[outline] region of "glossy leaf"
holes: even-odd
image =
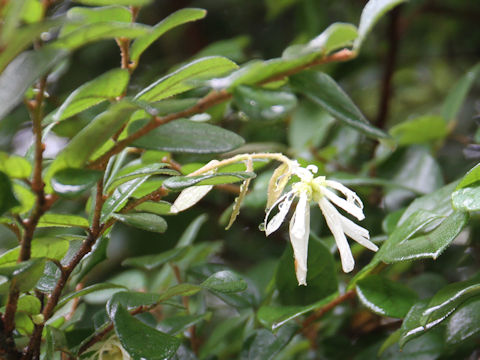
[[[215,185],[235,183],[238,182],[253,178],[256,176],[254,172],[238,172],[234,173],[219,173],[195,176],[177,176],[169,178],[163,182],[163,186],[168,189],[173,190],[179,191],[187,188],[193,186]]]
[[[461,107],[465,100],[468,92],[472,86],[475,80],[478,76],[480,72],[480,62],[470,69],[450,90],[444,102],[442,112],[443,118],[447,121],[455,121],[458,113],[460,111]]]
[[[126,259],[122,263],[123,266],[133,266],[145,269],[146,270],[152,270],[167,263],[171,261],[175,261],[181,258],[186,252],[189,249],[185,247],[177,247],[166,251],[159,254],[152,255],[148,255],[136,257]]]
[[[32,290],[35,285],[42,275],[45,267],[46,259],[44,258],[35,258],[17,264],[13,264],[9,266],[4,265],[0,267],[0,275],[6,276],[11,279],[15,279],[15,285],[19,291],[24,292]]]
[[[258,329],[246,340],[243,351],[241,352],[240,359],[245,360],[266,360],[275,359],[277,354],[288,344],[295,335],[298,330],[298,326],[291,324],[291,325],[282,327],[279,331],[274,334],[272,332],[265,329]]]
[[[480,181],[480,164],[477,164],[477,165],[467,172],[466,174],[458,184],[456,188],[456,190],[469,186],[479,181]]]
[[[436,259],[450,244],[464,228],[468,220],[468,215],[457,211],[444,220],[436,229],[429,233],[415,238],[404,240],[399,243],[394,247],[383,253],[381,259],[387,263],[391,263],[415,259],[428,258]]]
[[[473,296],[480,294],[480,277],[478,275],[469,280],[459,282],[448,285],[435,294],[424,310],[420,319],[420,324],[425,326],[429,323],[442,321],[454,311],[455,311],[457,307]]]
[[[452,314],[448,320],[446,330],[446,342],[451,345],[458,344],[480,333],[480,299],[478,296],[472,298],[456,309],[456,311]]]
[[[452,200],[453,206],[456,210],[469,212],[476,211],[480,211],[480,186],[472,187],[468,186],[455,191],[452,195]]]
[[[380,139],[389,137],[386,133],[370,124],[365,117],[348,96],[332,78],[324,73],[310,71],[306,71],[290,77],[290,83],[295,90],[304,94],[310,99],[322,107],[333,116],[347,125],[352,127],[361,132],[371,137]]]
[[[37,51],[28,51],[21,54],[12,61],[0,75],[0,102],[2,105],[0,108],[0,120],[17,106],[22,100],[25,92],[28,88],[36,80],[45,73],[67,55],[65,51],[60,49],[56,49],[49,47],[45,47]]]
[[[95,151],[114,134],[118,131],[123,124],[127,121],[128,117],[134,110],[135,106],[127,102],[120,102],[113,105],[106,111],[96,117],[71,140],[68,144],[57,156],[50,166],[45,177],[48,191],[50,180],[57,171],[69,168],[80,168],[84,166]]]
[[[112,319],[115,317],[115,313],[119,306],[129,311],[136,309],[143,306],[147,306],[146,307],[154,305],[158,302],[159,294],[139,292],[129,291],[121,291],[114,294],[108,302],[106,308],[108,316]]]
[[[167,222],[161,217],[157,215],[148,213],[132,213],[128,214],[113,214],[112,217],[128,225],[142,230],[159,233],[164,233],[167,229]]]
[[[354,25],[345,23],[335,23],[331,25],[323,32],[320,35],[313,39],[308,43],[308,47],[324,54],[328,54],[336,50],[347,47],[351,47],[354,41],[358,36],[358,32],[356,27]]]
[[[37,238],[32,241],[31,246],[31,258],[48,258],[57,260],[61,260],[65,255],[68,250],[69,246],[69,241],[64,239],[58,238],[54,238],[46,237],[44,238]],[[4,253],[0,257],[0,266],[12,265],[16,263],[20,253],[20,245]]]
[[[137,38],[132,44],[130,50],[130,59],[134,62],[138,62],[141,55],[151,44],[168,31],[180,25],[201,19],[206,16],[206,11],[202,9],[190,8],[183,8],[171,14],[159,23],[153,27],[152,32],[145,36]]]
[[[407,0],[370,0],[364,8],[361,15],[360,22],[358,30],[358,37],[354,45],[354,49],[359,49],[366,37],[373,27],[386,13],[394,7]]]
[[[242,278],[230,271],[225,270],[213,274],[206,279],[201,285],[203,287],[208,289],[212,291],[223,293],[233,293],[242,291],[247,288],[247,284]]]
[[[57,110],[45,119],[44,123],[57,122],[75,115],[87,109],[104,101],[114,99],[125,92],[129,79],[129,72],[125,69],[113,69],[84,84],[71,93],[70,95]]]
[[[204,314],[194,315],[190,315],[172,316],[163,320],[158,324],[157,328],[171,335],[176,335],[183,332],[187,330],[193,326],[205,320],[209,320],[213,313],[206,313]]]
[[[284,91],[261,89],[242,85],[235,88],[234,93],[234,100],[239,109],[243,112],[252,120],[275,120],[283,118],[297,106],[297,98],[291,93]]]
[[[87,228],[89,227],[89,223],[87,219],[83,217],[74,215],[60,214],[47,213],[41,217],[38,223],[38,227],[78,227]]]
[[[91,252],[84,258],[74,273],[74,278],[77,280],[76,283],[80,282],[94,267],[106,259],[107,259],[107,249],[109,242],[110,238],[108,234],[107,234],[100,237],[95,243],[93,247]]]
[[[166,168],[166,164],[157,164],[148,164],[147,165],[139,164],[135,166],[128,166],[118,172],[117,176],[108,184],[108,191],[126,182],[136,178],[148,176],[159,175],[179,175],[178,171],[168,168]]]
[[[16,206],[20,204],[16,198],[13,191],[12,184],[8,176],[0,170],[0,215],[4,214],[7,211]]]
[[[160,360],[167,359],[173,356],[182,342],[177,338],[171,336],[161,332],[145,324],[131,315],[123,307],[119,306],[115,312],[113,319],[115,331],[122,345],[132,357],[136,359],[144,358],[152,360]]]
[[[200,286],[186,283],[182,283],[174,286],[167,289],[161,293],[158,299],[158,302],[163,302],[168,300],[176,296],[189,296],[193,295],[197,293],[202,289]]]
[[[358,282],[356,288],[359,299],[367,308],[379,315],[397,318],[403,318],[407,313],[418,297],[414,291],[399,283],[390,280],[379,275],[371,275]]]
[[[299,286],[295,275],[293,251],[289,243],[281,258],[276,271],[275,280],[276,287],[279,292],[279,298],[284,305],[309,305],[320,300],[337,291],[338,285],[333,257],[327,248],[317,239],[310,236],[308,256],[308,261],[307,286]]]
[[[100,171],[85,169],[66,168],[55,173],[51,181],[51,185],[56,194],[66,197],[76,197],[91,189],[104,174]]]
[[[172,204],[166,201],[161,200],[159,201],[147,201],[141,204],[140,204],[133,209],[137,210],[135,211],[152,213],[158,215],[167,215],[171,214],[171,208]]]
[[[61,298],[56,307],[58,309],[65,305],[72,300],[97,291],[109,289],[124,289],[124,286],[114,284],[106,283],[98,283],[86,287],[73,293],[72,293]]]
[[[408,342],[413,339],[422,335],[426,331],[430,330],[436,323],[431,323],[424,326],[420,324],[420,319],[424,311],[428,305],[428,300],[421,300],[412,306],[405,317],[401,327],[401,335],[399,341],[400,349]]]
[[[153,83],[138,94],[134,99],[151,102],[158,101],[176,95],[194,88],[199,81],[218,76],[237,68],[236,64],[224,57],[213,57],[213,56],[196,60],[184,66],[172,73],[165,76]]]
[[[442,117],[434,115],[426,115],[414,119],[408,120],[392,127],[390,130],[390,134],[396,139],[399,145],[404,145],[419,144],[444,139],[448,132],[447,124]]]
[[[197,153],[201,154],[220,153],[230,151],[244,144],[244,140],[237,134],[213,125],[203,123],[199,123],[184,119],[174,121],[170,122],[155,129],[133,143],[136,146],[147,149],[183,153]],[[129,127],[129,135],[140,129],[146,123],[142,121],[135,121]]]

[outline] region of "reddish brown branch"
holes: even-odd
[[[327,313],[332,310],[337,306],[347,300],[353,298],[356,294],[356,290],[351,290],[336,298],[321,308],[315,311],[315,312],[305,319],[302,325],[302,328],[305,329],[325,315]]]

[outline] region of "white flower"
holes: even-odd
[[[340,254],[343,270],[348,273],[354,269],[354,260],[347,240],[346,235],[372,251],[377,251],[378,247],[369,240],[369,232],[344,216],[335,208],[334,204],[354,216],[359,220],[364,220],[363,205],[357,194],[337,181],[327,180],[323,175],[315,178],[313,174],[317,172],[317,168],[313,165],[303,169],[295,162],[293,172],[301,180],[294,184],[291,190],[280,197],[267,212],[265,220],[265,231],[267,236],[278,229],[285,218],[295,198],[298,198],[298,203],[290,223],[289,232],[294,253],[296,277],[299,285],[306,285],[308,245],[310,226],[310,201],[314,201],[318,204],[335,239]],[[278,213],[268,222],[270,211],[278,205]],[[339,196],[332,189],[342,194],[345,198]]]

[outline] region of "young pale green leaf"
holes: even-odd
[[[477,164],[477,165],[467,172],[467,173],[458,184],[456,188],[456,190],[467,187],[475,183],[480,181],[480,164]]]
[[[309,243],[308,260],[307,286],[299,286],[295,274],[294,260],[292,247],[288,245],[280,260],[276,271],[275,280],[276,287],[279,292],[279,298],[283,305],[309,305],[322,299],[334,293],[338,290],[338,284],[334,261],[332,255],[327,248],[320,240],[315,238],[311,234]]]
[[[247,115],[252,120],[275,120],[283,118],[297,106],[297,98],[291,93],[284,91],[270,90],[242,85],[234,88],[234,100],[239,109]]]
[[[76,89],[64,102],[56,111],[48,115],[44,121],[45,124],[56,122],[66,119],[104,101],[114,99],[123,94],[128,84],[129,78],[129,72],[125,69],[113,69]]]
[[[321,106],[332,115],[346,124],[371,137],[379,139],[385,138],[389,138],[388,134],[370,124],[368,121],[348,96],[332,78],[324,73],[309,71],[305,71],[290,78],[291,85],[295,90],[304,94],[310,99]]]
[[[226,293],[232,293],[239,292],[243,291],[247,289],[247,283],[241,277],[230,271],[226,270],[212,274],[200,285],[207,289],[215,292]]]
[[[454,283],[448,285],[435,294],[431,300],[428,303],[421,316],[419,321],[421,325],[425,326],[429,323],[437,323],[442,321],[458,308],[462,304],[468,299],[476,295],[480,295],[480,276],[477,275],[468,280]]]
[[[36,284],[37,282],[43,274],[43,273],[47,259],[43,258],[34,258],[17,264],[15,258],[15,263],[8,264],[3,264],[0,268],[0,275],[8,277],[10,279],[15,279],[18,290],[22,292],[30,291]],[[8,292],[8,288],[5,288],[6,292]],[[2,286],[2,290],[4,290]]]
[[[452,195],[452,202],[453,206],[456,210],[463,211],[472,212],[480,210],[480,186],[471,186],[473,187],[468,186],[455,191]]]
[[[167,179],[163,182],[163,186],[168,189],[178,191],[185,189],[192,186],[216,185],[223,184],[227,184],[234,183],[247,180],[256,177],[255,173],[251,172],[237,172],[233,173],[219,173],[195,176],[179,176],[171,177]]]
[[[406,0],[370,0],[364,8],[361,15],[360,22],[358,30],[358,37],[354,44],[354,49],[359,50],[366,37],[373,27],[385,13]]]
[[[141,268],[147,270],[152,270],[161,266],[169,262],[174,262],[179,259],[181,259],[186,253],[189,247],[177,247],[166,251],[159,254],[142,256],[130,258],[127,259],[122,262],[122,266],[132,266]]]
[[[49,46],[46,46],[39,50],[23,52],[12,61],[0,75],[0,102],[2,105],[0,108],[0,120],[23,100],[24,93],[32,83],[45,73],[63,58],[67,55],[67,51],[60,49],[56,49]]]
[[[107,39],[112,39],[122,37],[131,39],[148,34],[151,30],[150,26],[134,23],[112,22],[95,22],[88,24],[88,23],[60,37],[50,44],[51,47],[70,50],[71,51],[76,49],[89,43]]]
[[[20,203],[15,196],[10,179],[4,172],[0,171],[0,215],[4,214],[7,211],[21,204]]]
[[[75,215],[61,214],[57,214],[47,213],[41,217],[38,223],[37,227],[78,227],[87,228],[89,227],[89,223],[87,219],[83,217]]]
[[[443,105],[442,114],[443,118],[447,121],[455,121],[458,113],[461,107],[464,102],[468,92],[473,84],[475,79],[479,76],[480,72],[480,63],[473,67],[459,80],[449,92],[445,100]]]
[[[103,175],[103,172],[89,169],[84,169],[66,168],[55,173],[51,181],[51,185],[56,194],[66,197],[75,197],[91,189]]]
[[[143,358],[151,360],[161,360],[171,358],[176,352],[181,342],[181,340],[161,332],[145,324],[131,315],[125,308],[120,306],[116,309],[113,320],[115,331],[122,345],[132,358],[137,359]]]
[[[57,260],[61,260],[67,252],[69,247],[69,241],[61,238],[51,238],[47,237],[45,238],[38,238],[33,240],[31,244],[31,258],[48,258]],[[4,253],[0,257],[0,266],[12,265],[16,263],[19,256],[20,250],[20,246],[18,246]]]
[[[371,275],[357,282],[356,288],[358,296],[363,305],[375,313],[379,315],[397,318],[403,318],[418,298],[417,294],[412,290],[401,284],[390,280],[379,275]]]
[[[8,43],[22,19],[22,13],[26,10],[27,6],[27,0],[12,1],[14,2],[5,3],[2,9],[2,15],[3,21],[2,28],[2,32],[0,35],[0,44],[3,45],[6,43]]]
[[[14,155],[9,156],[7,153],[0,152],[0,171],[4,172],[7,175],[12,178],[16,178],[23,179],[27,178],[31,175],[32,167],[29,161],[23,157]]]
[[[158,215],[167,215],[171,214],[171,208],[172,204],[166,201],[160,200],[158,201],[147,201],[142,203],[138,205],[134,208],[135,211],[151,213]]]
[[[65,305],[72,300],[97,291],[109,289],[125,289],[125,287],[120,285],[107,283],[98,283],[86,287],[82,289],[65,296],[61,298],[56,307],[56,309],[60,309],[61,307]]]
[[[284,325],[289,321],[298,318],[298,317],[322,307],[329,303],[337,297],[339,293],[334,293],[315,303],[305,306],[280,306],[264,305],[257,311],[257,318],[262,325],[272,331],[276,330]]]
[[[240,360],[273,360],[280,351],[287,346],[287,345],[296,334],[298,330],[298,325],[294,324],[289,324],[288,326],[284,326],[277,332],[275,334],[268,330],[264,329],[257,329],[246,341],[240,356]]]
[[[167,222],[161,217],[157,215],[148,213],[132,213],[128,214],[113,214],[112,217],[130,226],[143,230],[151,232],[162,233],[167,230]]]
[[[478,296],[470,299],[465,303],[456,309],[456,310],[448,319],[446,330],[446,340],[447,344],[454,345],[458,344],[480,333],[480,299]]]
[[[182,283],[169,288],[161,293],[159,297],[158,302],[163,302],[168,300],[175,296],[191,296],[201,291],[202,287],[198,285],[195,285],[186,283]]]
[[[121,22],[128,23],[132,22],[132,13],[125,6],[113,5],[92,8],[90,7],[73,7],[67,11],[67,17],[69,22],[63,26],[59,35],[61,37],[69,33],[83,25],[100,22]]]
[[[399,145],[404,145],[419,144],[444,139],[448,134],[447,124],[442,117],[434,115],[426,115],[414,119],[408,120],[392,127],[390,130],[390,134],[394,137]]]
[[[185,8],[177,11],[169,15],[169,16],[153,27],[152,32],[148,35],[137,38],[132,44],[130,50],[130,60],[138,64],[138,61],[143,52],[155,41],[168,31],[180,25],[201,19],[206,16],[206,10],[193,8]]]
[[[445,219],[436,229],[429,233],[415,238],[403,240],[394,247],[391,247],[382,253],[381,260],[387,263],[392,263],[409,260],[427,258],[431,258],[436,259],[451,243],[464,228],[468,220],[468,214],[457,211]]]
[[[96,117],[71,140],[68,144],[57,156],[48,169],[45,177],[46,191],[51,191],[50,181],[53,175],[60,170],[68,168],[81,168],[86,164],[92,154],[118,130],[127,121],[129,116],[136,108],[133,104],[126,102],[120,102],[113,105],[106,111],[100,114]]]
[[[74,0],[74,2],[86,5],[95,6],[121,5],[138,6],[144,6],[149,4],[153,2],[153,0]]]
[[[161,78],[140,92],[135,98],[142,101],[155,102],[181,93],[197,87],[201,80],[205,80],[220,76],[239,67],[233,62],[226,58],[217,56],[203,58],[196,60]]]
[[[244,144],[244,140],[238,135],[232,132],[213,125],[195,122],[184,119],[174,121],[170,122],[155,129],[134,142],[133,145],[143,148],[154,150],[185,153],[197,153],[201,154],[220,153],[230,151]],[[128,130],[129,134],[133,133],[141,128],[146,123],[142,121],[135,121],[130,125]]]

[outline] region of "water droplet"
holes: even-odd
[[[263,231],[261,232],[265,231],[265,223],[263,222],[261,223],[260,223],[258,227],[260,231]]]

